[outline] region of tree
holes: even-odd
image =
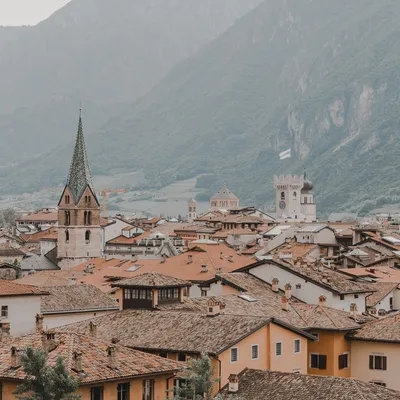
[[[182,387],[174,389],[174,393],[173,400],[209,400],[213,399],[213,393],[215,386],[220,380],[219,378],[215,378],[215,367],[212,366],[210,358],[206,354],[202,354],[201,358],[193,358],[189,360],[185,369],[185,383]]]
[[[21,358],[21,364],[26,375],[22,384],[19,385],[14,393],[20,400],[79,400],[82,396],[74,394],[79,386],[78,382],[66,369],[62,358],[58,357],[55,367],[47,365],[47,355],[43,350],[39,349],[27,348],[25,353]]]

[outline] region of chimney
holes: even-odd
[[[351,303],[350,306],[350,310],[352,318],[355,319],[357,318],[357,305],[355,303]]]
[[[292,287],[290,283],[288,283],[284,286],[285,292],[285,297],[289,300],[291,297],[291,291]]]
[[[116,364],[116,350],[114,345],[110,345],[107,349],[108,362],[107,366],[112,369],[117,369]]]
[[[0,324],[1,334],[2,338],[6,338],[10,336],[10,323],[4,322]]]
[[[224,259],[224,257],[223,252],[220,252],[220,259]]]
[[[319,303],[319,306],[325,306],[326,302],[326,297],[324,295],[320,295],[322,296],[319,296],[318,301],[319,301],[318,305]]]
[[[37,332],[41,332],[43,329],[43,315],[41,314],[36,314],[36,330]]]
[[[76,283],[76,277],[74,276],[70,277],[68,280],[68,284],[69,286],[77,284]]]
[[[231,254],[228,258],[228,261],[232,263],[233,263],[233,257]]]
[[[231,374],[228,379],[229,383],[228,387],[228,391],[231,393],[235,393],[238,391],[239,387],[239,382],[238,375],[234,374]]]
[[[279,280],[277,278],[273,278],[272,281],[272,291],[275,292],[279,292],[279,288],[278,283],[279,285]]]
[[[202,264],[201,268],[201,272],[204,273],[208,272],[207,264]]]
[[[283,295],[281,300],[282,304],[282,310],[284,311],[288,311],[289,309],[289,301],[285,295]]]
[[[221,310],[221,303],[218,301],[217,301],[215,297],[211,297],[207,302],[207,316],[211,317],[212,316],[216,316],[220,314]]]
[[[165,254],[162,255],[161,263],[165,263],[167,258]]]
[[[97,326],[95,322],[91,321],[89,323],[89,333],[90,337],[95,338],[97,337]]]
[[[16,369],[20,367],[21,365],[21,350],[14,346],[11,349],[11,368]]]
[[[73,369],[77,372],[81,372],[83,371],[82,366],[82,352],[78,351],[75,351],[73,354]]]
[[[216,274],[221,274],[222,272],[222,267],[217,267],[216,270]]]
[[[190,253],[188,256],[188,264],[191,264],[193,261],[193,257]]]

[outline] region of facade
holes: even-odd
[[[316,221],[316,205],[313,196],[313,185],[311,181],[307,180],[306,172],[304,176],[290,175],[274,176],[274,187],[276,191],[276,215],[278,220],[292,221],[304,221],[311,222]]]
[[[210,210],[216,210],[220,209],[222,210],[226,210],[239,207],[239,198],[235,195],[227,188],[225,183],[224,186],[216,193],[213,196],[210,200]]]
[[[102,229],[100,225],[100,205],[93,189],[85,147],[83,132],[82,119],[80,114],[79,120],[77,137],[72,161],[67,182],[58,205],[58,231],[57,248],[60,268],[70,268],[84,261],[94,257],[100,257],[102,252]]]
[[[195,199],[193,198],[189,200],[188,201],[188,207],[187,220],[190,224],[191,223],[197,218],[197,203]]]

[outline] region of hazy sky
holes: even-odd
[[[71,0],[0,0],[0,25],[34,25],[51,15],[55,11],[70,1]]]

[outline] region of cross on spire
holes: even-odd
[[[71,191],[75,205],[78,201],[88,185],[92,190],[94,192],[85,146],[83,131],[82,116],[82,108],[80,108],[79,113],[78,131],[72,160],[70,167],[67,183]]]

